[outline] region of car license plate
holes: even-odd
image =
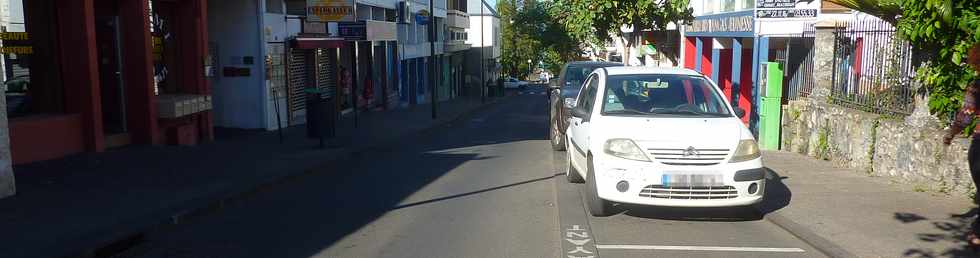
[[[721,174],[664,174],[662,177],[662,184],[665,186],[681,187],[702,186],[723,186],[724,182]]]

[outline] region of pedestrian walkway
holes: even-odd
[[[949,196],[935,192],[917,191],[913,185],[893,183],[887,178],[873,177],[859,171],[834,167],[832,163],[789,152],[765,152],[764,163],[777,177],[767,187],[767,200],[761,208],[766,214],[766,218],[833,256],[884,257],[971,257],[975,256],[965,245],[964,237],[976,212],[975,205],[966,198]]]
[[[217,207],[218,201],[230,201],[314,169],[331,173],[328,163],[332,161],[341,162],[367,148],[379,147],[459,118],[484,106],[479,100],[460,99],[437,104],[440,119],[432,120],[429,105],[421,105],[406,109],[359,114],[357,128],[351,115],[339,121],[337,138],[328,142],[330,149],[315,149],[319,141],[306,138],[304,125],[283,129],[284,140],[281,144],[277,132],[234,130],[218,130],[216,141],[192,147],[172,146],[133,146],[101,153],[88,153],[57,160],[29,164],[15,167],[18,187],[18,194],[0,201],[0,257],[62,257],[92,247],[106,244],[158,225],[174,222]]]

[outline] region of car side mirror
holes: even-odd
[[[574,108],[576,105],[575,99],[573,98],[566,98],[563,100],[563,104],[565,108],[570,109],[574,109]]]
[[[735,109],[734,111],[736,116],[740,118],[744,118],[745,114],[746,116],[746,112],[743,108],[739,107],[735,107]]]
[[[584,109],[576,108],[572,108],[570,112],[573,117],[575,117],[585,119],[588,115]]]

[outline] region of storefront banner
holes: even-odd
[[[0,53],[5,54],[28,55],[33,54],[33,48],[30,43],[30,37],[28,33],[24,32],[4,32],[0,34],[0,41],[2,41],[2,48],[0,48]]]
[[[353,0],[307,0],[307,22],[326,22],[349,21],[355,21],[354,4]]]
[[[687,32],[753,32],[753,17],[749,15],[747,16],[733,16],[704,19],[697,19],[693,21],[691,25],[686,27]]]

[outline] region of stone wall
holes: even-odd
[[[969,143],[965,138],[956,139],[952,145],[946,146],[941,143],[943,131],[938,120],[928,115],[916,114],[903,119],[890,118],[813,100],[792,101],[783,107],[782,132],[782,149],[834,162],[838,166],[855,169],[874,176],[904,183],[918,191],[930,191],[969,196],[975,191],[967,165],[966,154]]]
[[[6,105],[5,98],[0,98],[0,198],[2,198],[13,195],[15,192],[15,183],[12,167],[12,161],[10,149],[9,131],[6,111]],[[0,93],[5,93],[4,89],[0,89]]]

